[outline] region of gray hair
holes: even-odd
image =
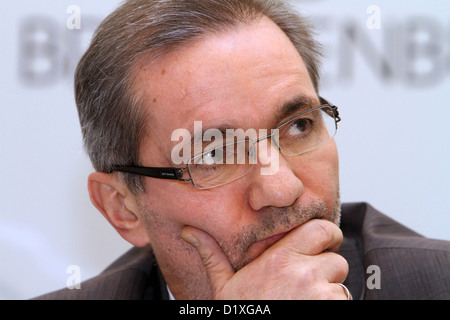
[[[136,97],[132,91],[136,65],[148,62],[178,47],[191,42],[209,32],[218,32],[244,24],[248,24],[264,16],[268,17],[284,31],[298,51],[306,66],[317,93],[319,80],[320,46],[314,39],[310,25],[284,2],[275,0],[130,0],[125,2],[105,19],[98,28],[88,49],[80,61],[75,74],[75,96],[85,147],[95,169],[101,172],[109,172],[113,165],[139,165],[139,156],[140,144],[148,125],[144,107],[146,102]],[[128,187],[133,193],[145,191],[142,176],[122,173]]]

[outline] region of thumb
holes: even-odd
[[[233,276],[235,272],[228,259],[221,249],[215,239],[205,232],[199,229],[189,226],[185,226],[181,232],[181,237],[187,242],[196,248],[198,253],[205,268],[210,282],[214,298],[219,291],[223,288],[229,279]]]

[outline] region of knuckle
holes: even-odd
[[[317,220],[317,224],[316,224],[318,231],[320,234],[322,239],[329,239],[333,237],[335,232],[335,231],[332,224],[325,220]]]
[[[333,267],[334,271],[334,279],[338,282],[343,282],[347,277],[349,270],[349,265],[346,259],[340,255],[336,253],[333,253],[329,252],[331,253],[327,253],[331,258],[330,263]]]
[[[335,275],[333,279],[337,279],[338,281],[342,281],[346,278],[349,271],[349,265],[347,261],[344,257],[337,253],[331,252],[327,252],[322,254],[325,258],[326,264],[331,271],[332,269],[333,274]]]
[[[202,261],[206,269],[214,269],[218,264],[218,259],[216,259],[215,254],[212,252],[203,252],[203,254],[201,256]]]
[[[324,246],[321,250],[330,249],[327,247],[331,244],[336,242],[339,243],[342,241],[343,237],[342,231],[341,230],[338,226],[331,222],[326,220],[318,220],[317,226],[316,227],[319,234],[319,239],[321,239],[321,243],[316,244],[319,246]]]
[[[342,256],[338,254],[336,254],[336,263],[338,266],[340,270],[342,270],[347,276],[349,269],[349,265],[346,259]]]

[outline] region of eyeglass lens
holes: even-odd
[[[257,153],[256,144],[253,140],[247,138],[242,140],[233,141],[210,148],[199,155],[192,158],[188,166],[188,169],[194,184],[197,188],[204,189],[215,187],[231,182],[240,178],[249,173],[253,168],[256,161],[256,157]],[[272,134],[272,140],[285,156],[289,156],[298,155],[312,150],[322,145],[330,140],[335,136],[337,128],[333,110],[328,106],[323,106],[300,115],[276,128],[278,134]]]

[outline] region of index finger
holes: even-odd
[[[273,248],[282,247],[291,249],[300,254],[309,255],[316,255],[325,251],[337,252],[343,240],[343,235],[341,229],[334,223],[327,220],[319,219],[313,219],[292,230],[285,236],[272,246]]]

